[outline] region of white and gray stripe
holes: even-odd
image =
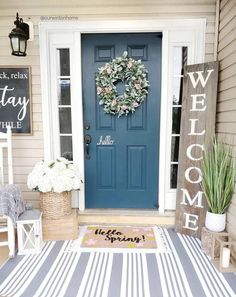
[[[134,253],[130,252],[123,255],[123,262],[121,282],[120,297],[126,296],[129,297],[150,296],[150,290],[148,278],[148,272],[146,254]]]
[[[206,255],[202,253],[198,240],[192,237],[176,234],[173,230],[161,229],[163,237],[170,253],[146,252],[136,250],[115,253],[95,248],[93,252],[85,252],[81,250],[68,252],[68,247],[72,241],[56,242],[47,242],[40,254],[23,256],[18,256],[8,261],[0,270],[0,296],[17,297],[138,297],[229,297],[236,296],[236,275],[232,273],[224,274],[220,273],[214,268]]]
[[[38,255],[28,255],[22,258],[22,260],[15,268],[12,272],[3,282],[0,287],[0,291],[2,295],[11,296],[20,296],[26,289],[29,284],[36,274],[39,268],[43,265],[55,243],[56,242],[52,242],[50,243],[44,247],[43,251]]]
[[[85,297],[100,296],[108,296],[109,282],[111,274],[112,261],[113,255],[112,253],[95,252],[91,252],[87,266],[84,275],[84,277],[78,290],[77,297],[81,297],[81,296]]]
[[[183,235],[178,235],[191,261],[195,268],[196,273],[198,277],[205,292],[206,296],[217,297],[230,297],[235,296],[233,291],[227,282],[222,273],[218,273],[214,266],[210,263],[209,259],[203,254],[200,248],[199,242],[195,238],[194,241],[191,237]]]
[[[47,297],[51,296],[53,297],[58,296],[59,292],[63,297],[69,283],[77,262],[80,256],[80,253],[64,253],[64,251],[71,242],[65,241],[58,255],[50,269],[44,279],[40,287],[34,296],[37,297]]]

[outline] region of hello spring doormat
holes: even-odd
[[[154,226],[144,226],[140,227],[134,226],[112,226],[91,225],[87,226],[79,226],[79,235],[77,240],[72,241],[67,250],[70,251],[81,251],[81,250],[89,252],[95,250],[105,251],[109,251],[114,253],[125,252],[137,252],[139,251],[143,253],[158,252],[169,252],[169,249],[165,239],[161,228]]]
[[[158,245],[155,236],[153,228],[149,227],[142,227],[112,226],[88,226],[86,231],[82,242],[81,247],[85,247],[110,248],[137,248],[152,249],[156,249]]]

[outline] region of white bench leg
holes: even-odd
[[[9,253],[9,257],[12,258],[15,256],[15,232],[13,223],[11,219],[12,218],[7,217],[8,234],[8,241]]]

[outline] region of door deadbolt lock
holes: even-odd
[[[90,123],[85,123],[84,128],[85,130],[89,130],[90,128]]]

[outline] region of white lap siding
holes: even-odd
[[[218,58],[220,62],[219,85],[218,93],[217,116],[217,127],[216,125],[217,132],[225,141],[234,145],[234,155],[236,158],[236,50],[235,52],[236,44],[236,0],[220,0],[220,12],[219,33],[218,54]],[[233,200],[227,214],[227,229],[236,239],[236,194],[234,194]]]

